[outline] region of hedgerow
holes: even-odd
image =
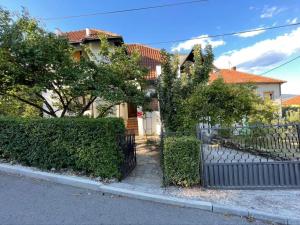
[[[167,137],[164,139],[163,154],[163,158],[164,178],[166,184],[171,184],[183,186],[189,186],[200,183],[200,169],[199,171],[200,163],[200,142],[194,137],[188,136],[184,136],[178,137],[172,136],[174,137]]]
[[[54,168],[58,170],[63,168],[72,169],[76,171],[82,171],[88,174],[105,178],[121,178],[120,167],[123,157],[120,145],[124,141],[125,129],[123,120],[116,118],[108,118],[94,119],[84,118],[32,119],[10,118],[0,118],[0,157],[15,161],[24,165],[36,167],[43,169],[49,169]]]

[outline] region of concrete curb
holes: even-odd
[[[295,218],[291,218],[279,216],[274,214],[264,213],[260,211],[243,209],[239,207],[232,207],[224,205],[217,204],[206,201],[194,200],[188,200],[180,198],[161,195],[152,194],[115,187],[85,178],[56,174],[47,172],[43,172],[33,168],[16,165],[12,165],[4,163],[0,163],[0,171],[3,172],[20,175],[36,179],[39,179],[49,181],[60,184],[69,185],[75,187],[84,188],[96,191],[138,199],[179,206],[184,207],[195,208],[216,213],[247,217],[270,222],[274,222],[287,225],[293,225],[300,224],[300,219]]]

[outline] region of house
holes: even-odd
[[[257,93],[260,96],[264,99],[268,99],[273,101],[279,105],[281,107],[282,103],[281,92],[281,85],[286,82],[284,81],[272,78],[256,75],[243,72],[237,71],[236,67],[234,67],[230,69],[216,69],[210,76],[209,82],[212,82],[217,79],[221,77],[224,81],[225,83],[236,84],[251,84],[255,85]]]
[[[214,66],[213,71],[210,75],[209,79],[209,83],[210,83],[219,78],[223,79],[225,83],[232,84],[252,84],[256,87],[256,91],[258,95],[262,97],[263,99],[267,99],[271,100],[279,106],[280,110],[280,115],[282,111],[282,102],[281,85],[286,82],[286,81],[258,75],[242,72],[237,70],[237,67],[233,67],[230,69],[220,69]],[[184,71],[185,67],[189,64],[193,63],[193,50],[191,53],[187,55],[181,60],[180,67],[180,71]]]
[[[135,51],[139,51],[141,58],[141,65],[145,67],[149,70],[147,77],[146,75],[147,85],[147,92],[148,96],[152,96],[151,105],[151,112],[145,112],[143,113],[141,108],[137,109],[138,110],[137,114],[138,116],[137,120],[138,126],[138,134],[143,136],[144,135],[159,135],[161,131],[161,125],[159,109],[158,103],[158,99],[155,95],[155,82],[158,77],[161,73],[161,58],[160,49],[156,49],[142,44],[127,44],[127,49],[129,54]],[[128,127],[130,127],[131,120],[134,119],[129,117],[128,122],[129,122]]]
[[[111,116],[120,117],[124,119],[127,129],[139,135],[159,135],[161,130],[160,115],[158,109],[158,100],[156,96],[152,97],[151,105],[152,111],[150,112],[143,112],[142,108],[136,106],[128,103],[123,103],[114,107],[110,115]],[[56,34],[65,36],[75,48],[74,57],[75,59],[79,60],[82,54],[82,44],[89,47],[92,52],[99,52],[99,47],[100,35],[105,36],[110,44],[117,46],[121,46],[125,44],[122,36],[118,34],[102,30],[85,28],[87,29],[82,30],[63,32],[57,29]],[[126,44],[128,54],[132,54],[134,51],[138,51],[141,56],[141,65],[149,69],[146,79],[148,85],[146,91],[150,97],[155,91],[155,81],[160,73],[160,63],[161,57],[159,49],[155,49],[145,45],[137,44]],[[89,110],[84,114],[93,117],[98,117],[97,106],[101,103],[101,99],[97,99],[91,106]],[[43,94],[47,99],[51,99],[52,93],[48,92]],[[59,114],[60,110],[56,113]]]
[[[283,100],[283,107],[291,107],[300,108],[300,95],[299,95],[297,96],[296,96]]]

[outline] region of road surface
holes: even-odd
[[[250,222],[244,218],[221,215],[195,209],[185,208],[173,206],[157,203],[104,194],[97,192],[48,182],[19,176],[0,173],[0,225],[8,224],[12,225],[19,224],[25,225],[26,224],[74,224],[78,225],[83,224],[161,224],[192,224],[215,225],[252,225],[265,224],[261,222]]]

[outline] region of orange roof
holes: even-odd
[[[161,64],[161,57],[160,50],[158,49],[152,48],[152,47],[140,44],[127,44],[127,49],[129,54],[131,54],[135,50],[139,52],[141,56],[141,65],[149,69],[149,73],[147,77],[147,79],[148,79],[152,80],[157,78],[156,67],[156,66]]]
[[[291,98],[290,98],[283,101],[283,105],[286,106],[300,105],[300,96],[296,96]]]
[[[235,70],[225,69],[220,69],[215,72],[211,73],[210,78],[210,82],[212,82],[215,80],[220,77],[223,78],[225,83],[240,84],[248,83],[261,84],[281,84],[287,82],[285,81],[276,79],[268,77],[261,76],[247,73],[241,72]]]
[[[89,29],[90,34],[89,35],[88,37],[86,34],[86,29],[83,30],[73,31],[61,33],[64,35],[68,38],[70,42],[76,43],[81,42],[85,40],[95,40],[99,39],[99,35],[103,35],[108,38],[121,38],[122,40],[122,36],[118,34],[107,31],[96,29]]]

